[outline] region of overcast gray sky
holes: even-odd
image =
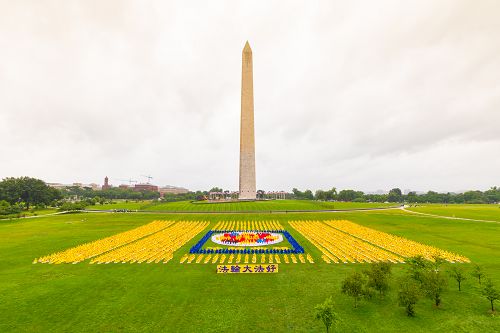
[[[238,183],[241,52],[246,40],[252,45],[254,61],[254,76],[257,188],[268,190],[299,188],[353,188],[367,191],[397,187],[404,189],[450,191],[487,188],[500,184],[500,1],[493,1],[210,1],[14,1],[0,0],[0,177],[29,175],[51,182],[99,182],[107,175],[116,186],[123,179],[147,180],[140,175],[153,175],[153,183],[183,186],[193,190],[216,186],[237,190]]]

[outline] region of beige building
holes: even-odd
[[[45,183],[50,187],[55,188],[60,190],[65,189],[72,186],[72,185],[67,184],[55,183]]]
[[[161,197],[162,197],[166,194],[184,194],[189,192],[189,190],[185,188],[172,186],[167,185],[167,186],[159,188],[159,192]]]
[[[94,183],[91,183],[87,185],[84,185],[84,187],[89,187],[93,189],[91,190],[97,191],[95,190],[100,190],[101,188],[102,187],[98,184]]]
[[[70,184],[52,183],[45,183],[49,186],[60,190],[66,189],[71,187],[86,188],[90,188],[93,190],[100,190],[101,188],[102,187],[98,184],[94,183],[87,184],[75,182],[75,183]]]
[[[147,191],[158,192],[158,186],[147,183],[145,184],[135,184],[133,188],[134,191],[142,192],[143,191]]]

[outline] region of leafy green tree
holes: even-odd
[[[484,196],[486,199],[487,203],[493,203],[500,202],[500,188],[496,187],[492,187],[488,190],[484,192]]]
[[[401,202],[403,197],[402,198],[402,193],[401,189],[397,188],[394,188],[389,191],[389,192],[387,200],[390,202]]]
[[[315,198],[316,200],[320,200],[325,201],[327,198],[327,192],[326,192],[322,190],[317,190],[315,193]]]
[[[410,192],[406,195],[406,199],[408,203],[415,203],[419,200],[418,199],[416,192],[412,191]]]
[[[326,200],[335,200],[337,197],[337,191],[335,187],[332,188],[332,189],[326,192]]]
[[[304,192],[301,191],[296,188],[293,188],[292,191],[295,199],[301,200],[305,199],[305,197]]]
[[[491,305],[491,311],[493,312],[495,311],[494,307],[494,303],[495,301],[500,299],[500,293],[495,287],[490,279],[488,279],[482,291],[482,294],[490,301]]]
[[[88,198],[84,200],[87,205],[91,206],[96,204],[96,203],[95,199],[91,198]]]
[[[341,190],[338,195],[338,200],[343,201],[353,201],[358,198],[362,198],[364,197],[364,193],[360,191],[356,191],[349,189],[345,190]]]
[[[435,270],[439,270],[443,264],[447,263],[446,262],[443,258],[438,255],[435,255],[431,258],[434,260],[430,262],[430,266]]]
[[[422,283],[424,273],[429,267],[429,263],[426,259],[421,256],[415,256],[417,257],[408,258],[406,261],[408,270],[408,274],[411,278],[420,283]]]
[[[481,284],[481,279],[484,275],[484,272],[483,272],[481,267],[477,264],[475,264],[471,273],[472,276],[478,279],[479,284]]]
[[[20,213],[22,209],[17,205],[12,205],[8,202],[4,200],[0,200],[0,216],[5,215],[3,216],[14,214],[18,214]]]
[[[420,291],[418,283],[414,280],[408,277],[401,279],[399,287],[398,298],[398,302],[399,306],[404,306],[407,316],[411,317],[415,316],[415,312],[414,308],[420,297]]]
[[[19,188],[18,179],[16,178],[4,178],[0,183],[0,200],[1,200],[7,201],[11,205],[20,201],[19,194]]]
[[[458,265],[453,265],[449,272],[449,273],[452,278],[458,283],[458,290],[461,291],[461,284],[465,279],[466,281],[466,276],[464,271],[461,266],[460,268]]]
[[[440,194],[434,191],[428,191],[427,193],[421,196],[421,199],[423,199],[419,202],[424,202],[435,203],[442,202],[442,199]]]
[[[447,281],[440,269],[430,269],[425,271],[422,277],[422,288],[425,295],[430,299],[434,301],[436,308],[441,304],[442,300],[441,297],[444,290],[445,292],[447,285]]]
[[[357,308],[359,301],[363,298],[370,298],[371,294],[370,290],[366,286],[366,280],[362,274],[358,272],[355,272],[350,275],[346,277],[341,286],[341,292],[353,298],[354,300],[354,307]]]
[[[372,288],[380,293],[379,295],[383,296],[385,292],[389,289],[389,278],[391,274],[391,264],[383,262],[378,262],[380,263],[375,263],[371,264],[369,269],[365,270],[364,272],[368,279],[367,283],[367,287]]]
[[[311,190],[306,190],[305,192],[304,190],[304,195],[305,199],[309,200],[313,200],[314,198],[314,196]]]
[[[73,202],[75,203],[70,202],[66,202],[61,205],[58,210],[68,212],[79,211],[83,210],[87,206],[87,202],[85,201],[81,201],[79,202]]]
[[[324,324],[326,328],[326,332],[328,333],[330,328],[332,325],[335,327],[339,321],[339,318],[337,314],[333,310],[333,302],[331,297],[328,297],[323,303],[316,305],[315,309],[316,311],[316,319],[321,320]]]
[[[47,187],[47,192],[48,190],[47,196],[44,201],[43,203],[45,204],[49,204],[53,202],[54,201],[58,201],[62,199],[63,199],[63,193],[58,189],[48,186]]]
[[[307,190],[303,192],[297,189],[298,188],[293,188],[292,191],[294,195],[295,198],[299,200],[313,200],[314,198],[314,196],[311,190]]]
[[[324,201],[333,200],[336,198],[337,194],[336,188],[334,187],[330,190],[325,191],[323,190],[317,190],[314,195],[314,197],[316,200],[320,200]]]
[[[369,202],[386,202],[387,200],[387,195],[385,194],[367,194],[363,197]]]
[[[486,203],[487,201],[484,195],[481,191],[468,191],[463,193],[465,202],[468,203],[475,204]]]

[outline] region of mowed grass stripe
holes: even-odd
[[[89,209],[98,210],[129,209],[127,210],[174,212],[224,212],[255,211],[263,212],[278,211],[324,210],[339,209],[376,208],[381,208],[391,206],[391,204],[377,203],[330,202],[324,202],[308,200],[270,200],[268,201],[238,202],[193,202],[189,201],[169,202],[154,202],[150,201],[137,203],[121,201],[111,204],[97,205],[89,207]]]
[[[141,263],[145,262],[149,263],[153,262],[157,263],[161,262],[166,263],[172,259],[174,251],[181,247],[209,225],[209,222],[181,221],[169,227],[149,236],[127,245],[106,253],[98,257],[91,260],[91,264],[95,263],[99,264],[106,263]]]
[[[77,263],[87,259],[91,258],[120,247],[142,238],[158,232],[168,227],[174,223],[174,221],[163,221],[157,220],[150,223],[134,229],[92,242],[83,244],[69,249],[46,256],[35,259],[33,263],[47,263],[51,264],[72,263]]]
[[[408,257],[422,256],[429,260],[434,260],[435,257],[439,257],[453,263],[454,262],[470,262],[469,258],[431,246],[423,244],[401,237],[379,231],[366,227],[357,224],[346,220],[330,220],[323,222],[331,227],[354,237],[401,256]]]

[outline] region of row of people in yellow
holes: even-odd
[[[51,264],[72,263],[77,263],[87,259],[92,258],[101,254],[112,250],[132,242],[136,240],[155,233],[168,227],[174,223],[174,221],[153,221],[153,222],[131,230],[124,232],[102,239],[87,243],[59,252],[39,258],[34,260],[34,263],[47,263]]]
[[[237,264],[243,263],[247,264],[251,262],[254,264],[259,261],[263,264],[267,262],[271,264],[275,263],[280,264],[282,263],[281,257],[283,259],[283,263],[308,263],[314,263],[313,257],[309,254],[300,254],[296,255],[292,254],[217,254],[200,254],[197,256],[194,254],[186,254],[180,259],[180,263],[199,263],[203,262],[205,264],[209,263],[230,264],[236,263]]]
[[[252,249],[257,251],[260,250],[267,250],[271,249],[276,250],[288,250],[291,248],[287,246],[273,246],[275,247],[269,246],[261,246],[263,247],[258,246],[256,247],[252,247]],[[223,247],[214,246],[212,247],[210,246],[205,248],[207,250],[214,250],[214,251],[223,249],[234,250],[241,250],[241,247],[233,247],[235,246]]]
[[[319,221],[290,221],[290,225],[294,228],[314,245],[323,253],[322,258],[325,262],[344,263],[366,262],[367,263],[383,261],[396,263],[405,261],[401,257],[361,240],[333,228]]]
[[[429,260],[435,260],[432,258],[439,257],[450,262],[471,262],[468,258],[457,254],[401,237],[386,233],[362,226],[346,220],[333,220],[324,222],[329,226],[382,248],[404,257],[410,257],[421,256]]]
[[[90,264],[95,263],[99,264],[108,263],[160,263],[158,262],[166,263],[172,259],[174,252],[185,244],[195,236],[207,227],[209,223],[201,221],[197,222],[193,221],[181,221],[159,232],[125,246],[104,254],[91,260]]]
[[[253,231],[264,230],[284,230],[283,226],[277,221],[274,220],[270,221],[219,221],[211,230],[221,230],[242,231],[249,230]]]

